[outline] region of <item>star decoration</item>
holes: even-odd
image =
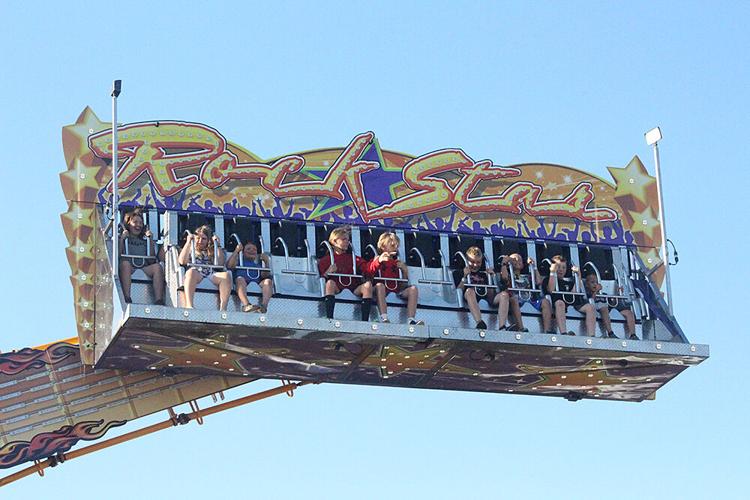
[[[79,116],[74,124],[63,127],[63,145],[66,162],[69,166],[75,158],[80,158],[91,154],[88,145],[88,136],[92,134],[111,127],[110,123],[100,121],[91,108],[87,106]]]
[[[73,168],[60,174],[60,178],[64,193],[67,199],[71,201],[89,202],[94,203],[97,201],[98,193],[106,184],[109,179],[103,180],[105,168],[87,165],[79,159],[73,161]]]
[[[616,191],[614,197],[621,205],[624,210],[641,210],[648,205],[656,206],[658,202],[656,188],[656,179],[650,176],[642,163],[636,155],[625,168],[608,167],[608,170],[616,183]]]
[[[604,385],[620,384],[622,379],[609,376],[605,370],[601,370],[601,360],[590,360],[585,364],[570,371],[563,372],[557,371],[550,373],[544,373],[547,368],[530,365],[519,365],[518,367],[521,371],[538,375],[539,379],[529,384],[523,386],[524,389],[535,389],[533,388],[562,390],[569,388],[591,387],[594,388]]]
[[[72,203],[68,212],[61,214],[61,220],[65,234],[70,245],[77,237],[83,242],[88,242],[93,228],[93,220],[94,210],[91,208],[85,208],[76,203]]]
[[[390,164],[385,160],[378,141],[374,139],[371,145],[366,149],[358,160],[374,162],[379,163],[379,168],[362,174],[361,178],[364,189],[364,197],[367,201],[369,207],[377,207],[388,203],[396,198],[396,190],[399,186],[404,185],[401,166]],[[344,183],[342,190],[345,196],[344,200],[338,200],[327,198],[322,199],[314,208],[310,218],[317,218],[329,213],[340,210],[344,207],[355,206],[348,189]],[[309,175],[313,176],[317,180],[323,179],[328,172],[328,168],[324,169],[302,169]]]
[[[630,211],[628,214],[633,220],[631,231],[639,245],[656,246],[661,245],[660,222],[655,216],[651,207],[646,207],[643,211],[639,212]]]
[[[431,370],[440,365],[448,354],[446,349],[437,347],[414,351],[410,351],[397,346],[383,346],[378,352],[371,355],[362,362],[361,366],[378,367],[381,377],[386,378],[398,375],[411,370],[421,370],[419,371]]]
[[[638,253],[643,262],[649,271],[650,271],[657,267],[661,266],[662,260],[658,249],[654,247],[640,249]],[[654,275],[659,271],[651,275],[652,279],[656,279]],[[660,283],[660,279],[655,281]]]
[[[223,351],[196,343],[192,343],[185,347],[170,347],[154,345],[139,345],[138,350],[162,359],[148,366],[158,369],[177,367],[184,369],[205,369],[211,371],[233,372],[242,370],[238,362],[244,355]]]

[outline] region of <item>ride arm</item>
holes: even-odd
[[[261,253],[259,256],[262,264],[264,268],[269,269],[271,269],[271,261],[268,255]],[[271,273],[268,271],[262,271],[261,273],[261,277],[266,278],[267,278],[271,277]]]
[[[408,280],[409,278],[409,274],[408,267],[404,262],[399,260],[397,264],[398,270],[399,268],[402,274],[402,278]]]
[[[192,235],[189,235],[187,238],[185,243],[180,252],[178,256],[178,263],[180,266],[184,266],[188,265],[190,261],[191,245]]]
[[[550,293],[554,293],[557,291],[556,288],[556,279],[554,279],[554,278],[556,271],[550,270],[550,275],[546,278],[547,282],[546,292]]]
[[[238,245],[236,249],[231,254],[228,260],[227,261],[226,266],[228,269],[232,269],[236,268],[238,261],[239,253],[242,251],[240,246]]]

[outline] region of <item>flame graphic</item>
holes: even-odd
[[[7,375],[14,375],[28,369],[36,369],[44,367],[46,364],[53,365],[77,353],[78,347],[65,343],[58,343],[50,346],[45,350],[40,350],[29,348],[25,348],[16,352],[0,354],[0,374]]]
[[[60,452],[65,452],[69,450],[81,439],[88,441],[95,440],[103,436],[110,428],[124,425],[127,421],[119,420],[108,422],[98,430],[94,430],[103,424],[104,420],[80,422],[74,425],[67,425],[62,427],[57,431],[41,433],[35,436],[29,441],[16,441],[9,443],[0,449],[0,468],[9,468],[24,462],[45,458]]]

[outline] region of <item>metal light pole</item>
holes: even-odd
[[[659,211],[658,216],[660,221],[661,237],[661,253],[665,270],[665,277],[667,288],[667,301],[670,314],[673,316],[673,299],[669,269],[669,258],[667,246],[666,229],[666,223],[664,215],[664,208],[662,188],[660,168],[660,161],[658,143],[662,138],[660,127],[656,127],[645,134],[647,144],[653,146],[657,187],[658,198],[659,202]]]
[[[119,212],[118,185],[117,181],[119,166],[118,152],[117,117],[117,99],[121,92],[121,80],[114,80],[111,94],[112,100],[112,266],[113,292],[116,291],[116,280],[118,275],[119,231]]]

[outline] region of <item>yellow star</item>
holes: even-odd
[[[646,267],[646,272],[650,274],[650,279],[659,287],[661,287],[665,274],[663,263],[658,248],[652,247],[640,247],[638,251],[638,255]]]
[[[194,343],[184,347],[174,347],[155,345],[139,345],[138,350],[160,357],[160,361],[150,364],[156,368],[166,368],[177,367],[185,369],[197,369],[226,372],[242,372],[243,370],[239,362],[245,355],[228,352],[200,344]]]
[[[90,153],[87,140],[89,135],[111,127],[110,123],[100,121],[91,108],[87,106],[82,112],[74,124],[63,127],[62,133],[64,154],[67,165],[71,165],[71,163],[75,158],[79,158],[86,154]]]
[[[384,378],[395,376],[407,371],[414,370],[426,371],[432,369],[444,360],[447,350],[439,347],[422,350],[412,351],[406,350],[398,346],[384,346],[377,352],[369,356],[362,362],[361,366],[377,367],[380,371],[380,376]]]
[[[524,389],[528,388],[561,389],[573,387],[576,388],[588,387],[595,389],[603,385],[620,384],[622,379],[609,376],[606,370],[601,370],[601,360],[591,360],[581,366],[577,367],[572,370],[563,372],[559,370],[546,374],[544,373],[547,368],[538,366],[528,365],[519,365],[518,367],[521,371],[538,375],[540,379],[523,386]]]
[[[633,211],[629,211],[628,215],[632,218],[633,222],[630,230],[636,240],[637,245],[656,246],[661,245],[660,222],[654,215],[652,208],[648,205],[644,210],[639,212]]]
[[[65,234],[71,246],[76,238],[85,242],[90,240],[93,229],[94,210],[72,202],[69,211],[61,215],[61,220]]]
[[[654,201],[656,196],[656,179],[650,176],[642,163],[636,155],[625,168],[607,167],[616,184],[615,198],[621,198],[632,197],[638,202],[647,205]],[[638,208],[639,207],[622,207],[626,209]]]
[[[99,192],[110,179],[102,172],[109,169],[98,166],[88,166],[79,159],[75,159],[73,163],[73,168],[60,174],[60,181],[67,200],[72,201],[88,202],[95,203]]]

